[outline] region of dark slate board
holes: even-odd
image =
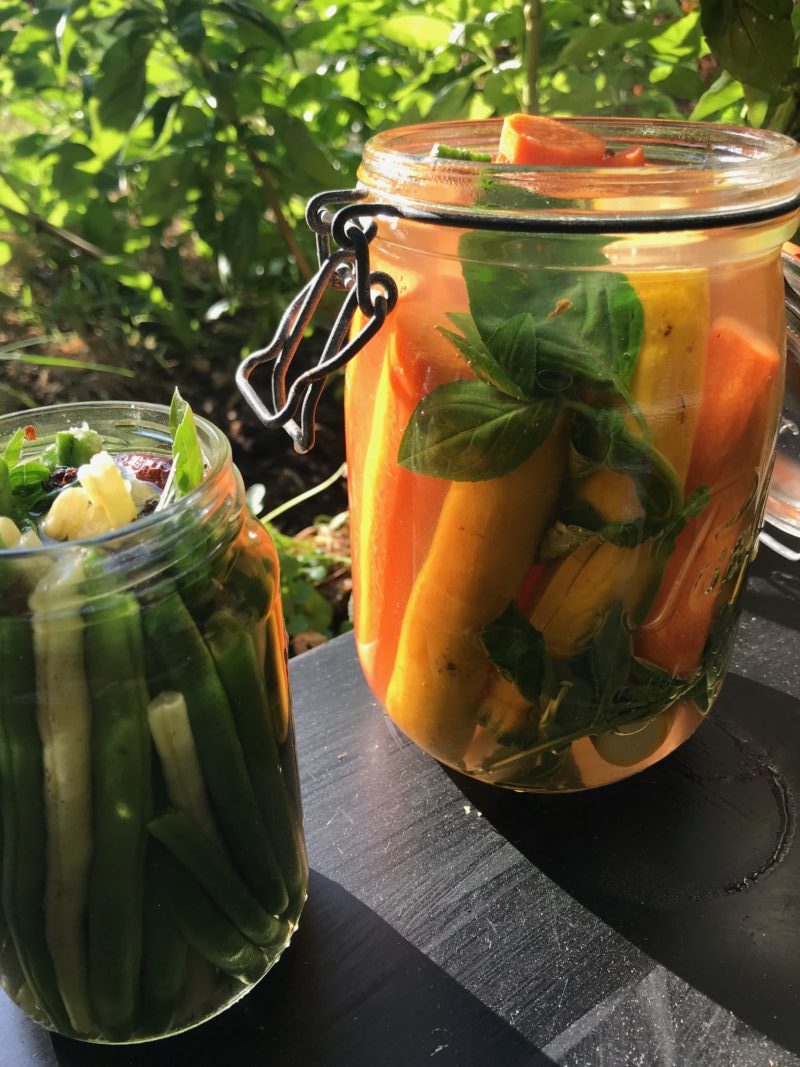
[[[800,570],[763,551],[751,576],[732,674],[712,715],[691,740],[665,762],[626,783],[587,794],[548,798],[507,794],[452,775],[407,742],[377,709],[358,670],[351,638],[342,638],[294,662],[292,669],[311,872],[310,899],[291,949],[256,990],[215,1021],[168,1041],[124,1049],[93,1047],[49,1036],[32,1025],[5,998],[0,1003],[0,1067],[214,1065],[222,1063],[403,1067],[431,1062],[438,1067],[649,1065],[800,1065],[800,852],[795,837],[800,779]]]

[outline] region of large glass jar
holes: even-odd
[[[178,502],[120,531],[81,542],[0,552],[0,747],[2,858],[0,893],[0,979],[6,992],[38,1023],[72,1037],[105,1042],[141,1041],[180,1031],[214,1015],[248,991],[275,963],[295,930],[306,895],[307,875],[275,549],[265,531],[245,510],[243,485],[224,435],[204,420],[197,421],[207,474],[200,486]],[[85,422],[101,433],[108,452],[170,455],[167,409],[146,405],[69,405],[0,418],[0,452],[17,427],[30,424],[36,431],[24,454],[34,456],[61,431]]]
[[[527,168],[431,157],[433,143],[494,153],[501,123],[493,121],[409,127],[382,133],[367,144],[359,176],[365,200],[390,205],[370,246],[371,267],[395,278],[399,298],[385,325],[347,367],[346,420],[353,551],[355,631],[359,656],[371,688],[399,728],[432,756],[469,775],[518,790],[576,790],[622,779],[666,756],[695,730],[718,694],[728,663],[744,578],[761,523],[783,387],[784,307],[779,248],[795,228],[800,154],[791,139],[758,131],[674,122],[580,121],[616,151],[641,145],[647,162],[641,167]]]

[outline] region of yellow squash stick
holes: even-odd
[[[651,272],[627,275],[641,303],[644,315],[643,339],[630,389],[649,427],[654,447],[671,463],[681,487],[685,484],[702,396],[705,351],[709,329],[709,288],[707,271],[698,269],[675,272]],[[662,569],[652,557],[652,542],[628,550],[592,537],[554,567],[531,613],[531,623],[543,632],[550,653],[563,658],[575,653],[591,637],[608,606],[620,600],[633,618],[641,620],[656,592]],[[631,478],[612,471],[599,471],[582,486],[579,495],[608,521],[629,521],[642,513]],[[535,711],[523,700],[515,686],[501,678],[493,679],[482,701],[482,720],[500,737],[518,735]]]
[[[565,425],[561,417],[550,434],[529,459],[505,476],[487,481],[453,483],[448,490],[428,555],[414,584],[401,629],[396,658],[386,700],[387,709],[398,726],[425,750],[450,763],[460,758],[469,744],[475,727],[479,697],[488,679],[490,666],[478,638],[483,627],[497,616],[516,594],[534,560],[543,535],[550,522],[565,471],[567,451]]]
[[[704,356],[709,330],[709,290],[706,270],[654,272],[628,275],[644,310],[644,335],[630,389],[650,429],[653,446],[671,463],[681,487],[685,484],[698,417],[704,377]],[[634,616],[641,616],[660,576],[649,561],[651,546],[646,543],[631,550],[593,540],[577,551],[586,555],[576,562],[572,554],[556,567],[531,614],[532,623],[544,632],[549,648],[557,655],[569,655],[582,645],[610,604],[620,599]],[[607,521],[630,518],[631,501],[620,489],[620,475],[610,471],[597,473],[584,490],[587,499],[595,505]],[[630,479],[624,478],[630,494],[634,492]],[[610,510],[620,505],[620,513]]]

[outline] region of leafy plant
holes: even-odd
[[[281,571],[281,591],[285,622],[290,639],[309,632],[329,638],[350,628],[349,620],[337,619],[333,603],[320,590],[321,586],[339,573],[349,573],[350,556],[325,534],[341,529],[346,520],[346,514],[327,522],[320,519],[305,537],[292,537],[283,533],[269,523],[265,524],[277,548]]]
[[[750,0],[701,0],[701,22],[704,35],[719,67],[719,76],[700,98],[692,112],[691,118],[721,121],[747,121],[749,125],[797,135],[800,130],[800,73],[797,68],[800,49],[800,13],[791,0],[766,0],[762,3],[754,3]]]
[[[321,188],[351,186],[364,139],[385,125],[499,115],[521,108],[533,93],[541,109],[553,112],[679,115],[703,91],[696,60],[704,48],[696,11],[685,16],[676,0],[621,6],[617,0],[545,0],[535,36],[517,0],[499,6],[490,0],[368,0],[338,5],[312,0],[298,6],[293,0],[89,0],[64,7],[45,1],[35,4],[6,3],[0,13],[0,255],[9,280],[7,306],[44,325],[87,331],[123,352],[138,351],[147,359],[183,361],[224,351],[235,358],[271,328],[289,293],[312,269],[312,242],[300,222],[306,197]]]

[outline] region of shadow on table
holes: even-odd
[[[275,969],[244,999],[209,1024],[165,1041],[118,1048],[91,1046],[56,1037],[51,1040],[60,1067],[162,1067],[235,1065],[257,1067],[273,1062],[300,1067],[356,1067],[360,1064],[384,1067],[406,1067],[432,1059],[437,1067],[483,1067],[501,1063],[506,1067],[545,1067],[553,1062],[338,884],[312,871],[306,909],[292,945]]]
[[[800,850],[795,843],[796,799],[800,793],[800,703],[784,694],[738,676],[730,676],[711,717],[687,743],[665,761],[624,783],[586,793],[551,797],[511,794],[452,775],[466,796],[514,846],[569,893],[648,954],[745,1021],[792,1051],[800,1051]]]

